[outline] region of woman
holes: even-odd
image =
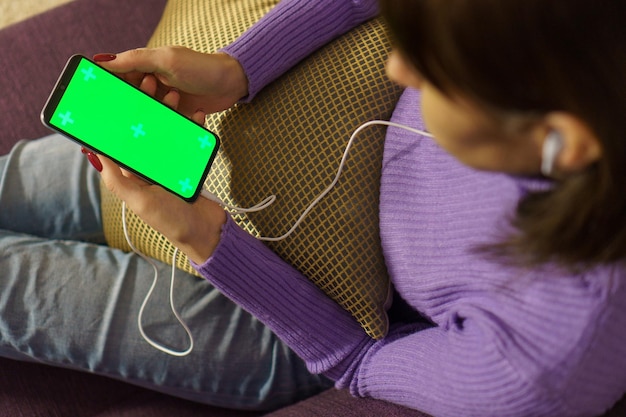
[[[381,237],[389,272],[398,295],[388,336],[378,342],[367,337],[353,318],[253,237],[242,231],[218,205],[203,198],[191,206],[123,172],[106,158],[89,155],[108,188],[188,255],[202,275],[224,294],[258,318],[303,359],[311,372],[325,375],[358,395],[384,399],[440,416],[568,416],[599,415],[621,397],[626,389],[625,364],[624,244],[624,157],[623,140],[624,82],[611,75],[624,73],[626,32],[619,19],[626,7],[617,2],[495,1],[384,0],[381,5],[398,45],[387,65],[388,76],[407,88],[394,113],[392,121],[430,130],[434,140],[394,128],[387,130],[381,185]],[[258,90],[319,45],[377,13],[374,1],[284,1],[222,54],[204,55],[181,49],[140,50],[95,58],[201,123],[204,113],[224,108],[242,98],[252,99]]]

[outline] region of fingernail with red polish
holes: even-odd
[[[87,154],[88,151],[87,150],[85,147],[81,147],[81,151],[83,154]]]
[[[116,59],[116,55],[112,54],[101,53],[93,56],[93,60],[96,62],[107,62]]]
[[[103,168],[101,161],[98,159],[97,155],[91,152],[87,152],[87,157],[92,166],[99,172],[102,172]]]

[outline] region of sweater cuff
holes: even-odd
[[[300,356],[304,359],[312,372],[320,373],[336,367],[360,345],[369,339],[355,319],[294,268],[285,262],[260,241],[239,227],[230,216],[223,228],[221,241],[213,255],[202,265],[194,265],[199,272],[226,296],[259,319],[271,329]]]

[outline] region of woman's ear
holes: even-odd
[[[402,52],[396,49],[393,49],[388,56],[385,68],[387,76],[393,81],[402,86],[407,87],[413,87],[419,90],[424,80],[408,61]]]
[[[583,170],[600,159],[603,150],[600,142],[597,136],[586,123],[571,114],[563,112],[552,112],[547,115],[544,120],[544,125],[548,132],[546,140],[552,131],[557,133],[560,139],[560,148],[554,158],[554,171],[566,174],[575,173]]]

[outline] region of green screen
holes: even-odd
[[[71,80],[67,85],[66,90],[50,118],[50,124],[82,142],[91,149],[108,156],[124,166],[186,199],[193,198],[208,172],[208,166],[216,150],[218,141],[214,134],[136,89],[88,60],[82,58]]]

